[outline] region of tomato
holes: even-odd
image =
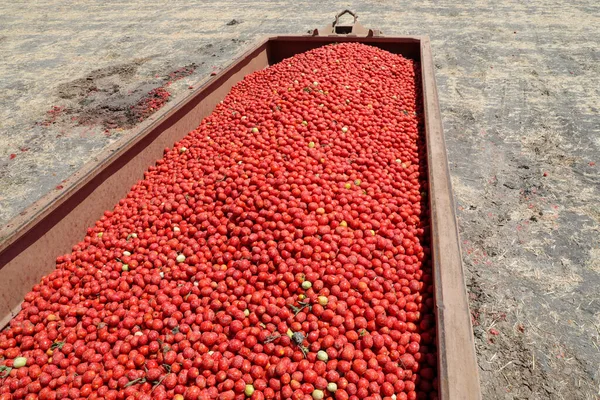
[[[422,125],[423,112],[419,63],[358,42],[323,46],[244,77],[200,124],[165,153],[112,209],[104,212],[69,253],[56,258],[56,268],[26,295],[20,312],[0,335],[0,360],[12,370],[0,383],[0,397],[29,398],[181,399],[310,399],[330,396],[338,400],[387,398],[408,399],[437,396],[437,357],[429,221],[426,146]],[[157,88],[143,103],[159,108],[169,96]]]

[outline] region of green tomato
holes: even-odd
[[[18,357],[14,359],[13,363],[13,367],[16,368],[20,368],[26,366],[27,362],[27,359],[24,357]]]
[[[325,351],[321,350],[317,352],[317,359],[321,361],[326,362],[328,361],[328,355]]]

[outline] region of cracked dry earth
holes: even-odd
[[[0,6],[0,133],[0,223],[4,223],[46,193],[60,189],[60,183],[110,143],[126,135],[139,123],[147,123],[181,99],[198,81],[224,65],[262,35],[277,33],[302,33],[330,22],[335,13],[347,8],[357,11],[364,26],[379,28],[387,35],[422,34],[431,36],[441,106],[455,195],[482,388],[483,399],[600,399],[600,205],[600,156],[600,5],[592,0],[567,2],[555,0],[450,2],[446,0],[415,2],[374,1],[312,2],[206,1],[198,4],[131,1],[119,4],[80,2],[71,4],[50,0],[40,3],[3,2]]]

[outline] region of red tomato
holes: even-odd
[[[0,357],[11,370],[0,387],[0,398],[28,398],[181,399],[312,399],[314,390],[326,391],[328,383],[337,383],[334,399],[374,399],[396,395],[397,399],[436,398],[437,371],[436,338],[428,204],[427,152],[422,124],[423,110],[419,63],[382,50],[357,43],[345,43],[313,49],[243,78],[200,124],[165,153],[112,209],[103,214],[69,253],[56,258],[57,268],[26,294],[20,312],[0,335]],[[154,89],[129,111],[134,118],[144,118],[167,101],[169,94],[164,87]]]

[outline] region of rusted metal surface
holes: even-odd
[[[376,31],[362,27],[357,22],[348,29],[336,30],[339,15],[329,28],[313,31],[307,36],[277,36],[264,39],[218,74],[204,83],[170,111],[152,124],[117,142],[67,180],[61,195],[48,195],[37,202],[0,230],[0,327],[5,326],[16,313],[24,296],[41,278],[55,269],[55,257],[70,251],[72,245],[80,241],[86,231],[102,214],[104,210],[112,208],[142,176],[147,167],[162,156],[164,148],[170,146],[196,127],[228,93],[231,87],[246,75],[294,55],[329,43],[354,41],[372,45],[420,62],[422,70],[422,81],[429,174],[429,194],[431,210],[432,242],[438,334],[439,382],[440,398],[444,400],[454,399],[476,400],[481,398],[470,316],[465,288],[459,240],[434,73],[434,66],[428,37],[383,37]]]
[[[464,278],[459,237],[444,137],[435,80],[433,59],[428,37],[422,37],[421,42],[421,56],[422,78],[429,177],[429,188],[432,231],[432,250],[434,270],[434,286],[436,298],[436,308],[439,369],[439,390],[441,399],[480,399],[481,397],[471,321]]]

